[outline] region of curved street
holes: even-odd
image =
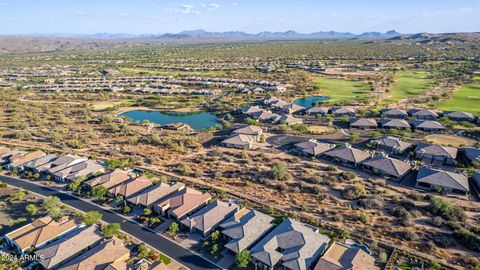
[[[202,270],[213,269],[220,269],[212,263],[206,260],[202,257],[184,248],[167,238],[151,231],[130,220],[123,217],[115,212],[106,210],[98,205],[79,199],[69,194],[60,192],[51,188],[43,186],[21,179],[4,175],[0,175],[0,181],[12,186],[19,187],[44,196],[56,196],[60,198],[63,203],[71,207],[85,212],[90,211],[97,211],[103,215],[102,220],[108,223],[117,223],[121,224],[121,230],[158,250],[182,264],[191,269],[198,269]]]

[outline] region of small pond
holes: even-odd
[[[213,126],[218,125],[218,119],[214,114],[206,112],[174,112],[154,111],[138,110],[134,110],[123,113],[118,116],[120,116],[129,118],[136,122],[147,120],[153,123],[163,125],[167,124],[182,123],[187,124],[195,130],[207,129]]]
[[[309,96],[311,97],[306,97],[294,100],[293,103],[300,106],[304,107],[308,109],[313,107],[315,102],[320,101],[328,100],[328,97],[324,96]]]

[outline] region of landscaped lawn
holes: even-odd
[[[475,77],[475,83],[463,85],[459,91],[457,91],[451,99],[447,101],[438,103],[436,107],[441,110],[448,111],[463,111],[470,112],[477,115],[480,115],[480,76]]]
[[[329,97],[329,100],[324,101],[327,103],[333,103],[347,101],[357,101],[361,102],[366,100],[370,92],[368,83],[361,81],[354,81],[345,79],[331,78],[320,76],[315,81],[315,87],[321,90],[322,95]]]
[[[399,101],[403,99],[421,94],[432,88],[433,84],[433,80],[428,78],[429,73],[421,71],[403,71],[395,73],[395,81],[394,86],[391,93],[392,97],[384,100],[385,103],[389,103]]]

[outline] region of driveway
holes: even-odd
[[[112,211],[107,210],[95,204],[82,200],[78,199],[71,195],[63,193],[48,187],[38,185],[28,181],[8,176],[0,175],[0,180],[9,185],[22,188],[44,196],[56,196],[60,198],[63,203],[77,209],[85,212],[90,211],[99,211],[103,216],[102,220],[108,223],[117,223],[121,224],[121,229],[132,236],[153,247],[182,264],[191,269],[220,269],[202,257],[184,248],[167,238],[153,232],[128,219],[126,219],[120,215]]]

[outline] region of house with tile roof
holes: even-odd
[[[75,230],[81,226],[81,220],[65,216],[56,221],[47,215],[46,217],[39,218],[30,223],[5,235],[5,239],[20,252],[23,252],[30,248],[40,248],[57,238]]]
[[[402,154],[406,152],[412,145],[411,143],[405,142],[401,140],[397,137],[391,136],[384,136],[377,139],[374,139],[370,141],[373,147],[380,150],[384,151],[389,154]]]
[[[415,130],[418,130],[426,132],[444,132],[446,129],[442,124],[436,121],[432,120],[413,120],[411,123],[411,124]]]
[[[402,179],[408,173],[413,169],[410,163],[382,155],[378,155],[361,163],[365,170],[381,176],[386,176],[398,180]]]
[[[144,189],[133,195],[127,198],[127,201],[132,204],[142,206],[148,208],[152,206],[159,201],[175,193],[176,192],[185,188],[185,184],[178,182],[171,185],[166,183],[162,183],[154,185],[148,188]]]
[[[124,182],[131,180],[136,177],[136,174],[134,173],[130,170],[125,170],[117,168],[107,173],[103,174],[85,182],[85,184],[93,188],[100,185],[108,189],[109,189]]]
[[[204,237],[206,237],[214,230],[224,221],[234,215],[239,209],[239,205],[232,202],[226,202],[215,200],[215,201],[202,208],[196,212],[180,221],[180,225],[181,224],[190,230],[191,233],[196,232],[200,233]]]
[[[473,122],[475,118],[472,113],[460,111],[453,111],[455,112],[450,112],[443,114],[451,120],[455,121],[460,122],[464,121]]]
[[[5,166],[9,169],[14,170],[23,170],[24,168],[25,163],[29,162],[36,159],[40,158],[46,155],[46,153],[40,150],[35,151],[31,152],[26,152],[22,154],[14,155],[9,158],[9,163]]]
[[[74,232],[35,251],[35,256],[44,258],[40,261],[40,265],[45,269],[59,268],[63,264],[100,243],[103,238],[97,225],[93,225]]]
[[[262,128],[258,126],[249,125],[232,131],[232,134],[240,134],[247,135],[253,138],[257,141],[258,141],[260,137],[263,133],[263,129]]]
[[[437,112],[433,110],[419,109],[412,109],[408,111],[408,114],[417,119],[428,120],[436,120],[438,117],[439,116]]]
[[[305,110],[305,107],[300,106],[293,103],[289,103],[289,104],[283,106],[279,108],[283,113],[290,114],[297,113],[301,112]]]
[[[60,157],[50,162],[40,166],[34,169],[38,172],[42,172],[50,174],[53,174],[66,168],[74,165],[78,163],[86,161],[89,158],[68,154],[66,155],[60,156]]]
[[[68,262],[63,266],[58,269],[65,270],[92,270],[105,269],[109,265],[118,261],[126,261],[130,256],[131,251],[124,244],[120,239],[114,237],[111,239],[107,240]]]
[[[424,163],[429,164],[436,164],[440,165],[445,164],[451,165],[455,164],[456,157],[458,152],[457,148],[445,146],[437,145],[435,144],[419,143],[414,150],[415,156],[417,159],[421,159]]]
[[[330,109],[326,107],[319,107],[315,106],[310,108],[305,111],[306,115],[324,115],[328,114]]]
[[[178,220],[182,219],[191,213],[198,209],[207,204],[211,197],[210,193],[203,193],[200,191],[187,187],[186,188],[179,190],[170,196],[166,198],[161,200],[154,205],[154,210],[158,213],[164,216]]]
[[[226,147],[232,148],[243,149],[252,149],[253,145],[256,140],[255,138],[249,135],[241,134],[235,134],[231,136],[222,141],[222,145]]]
[[[251,247],[274,227],[273,221],[273,217],[248,208],[243,208],[237,212],[230,218],[220,225],[222,235],[223,235],[227,242],[224,247],[235,254],[243,250],[247,250]]]
[[[302,155],[312,157],[317,157],[324,153],[325,152],[330,150],[336,147],[334,144],[330,144],[317,142],[317,141],[312,139],[307,141],[297,143],[293,146],[292,151],[293,152]]]
[[[387,118],[404,119],[408,117],[408,113],[404,110],[400,109],[382,109],[381,112],[382,117]]]
[[[381,119],[380,121],[380,125],[382,128],[389,129],[409,130],[411,129],[411,127],[409,123],[406,120],[402,119]]]
[[[343,146],[341,147],[335,148],[323,153],[323,156],[329,159],[342,164],[350,166],[354,166],[360,165],[361,162],[371,157],[370,153],[348,146]]]
[[[351,118],[350,121],[350,126],[351,128],[364,129],[373,129],[378,127],[378,125],[375,119],[369,118]]]
[[[58,158],[57,155],[53,154],[48,154],[46,155],[41,157],[30,161],[25,163],[23,166],[26,170],[33,171],[37,171],[36,168],[37,168],[48,163],[53,161]]]
[[[87,161],[80,162],[74,165],[68,167],[62,170],[58,171],[53,174],[55,180],[60,181],[72,181],[77,178],[80,177],[88,178],[95,175],[95,174],[102,173],[106,170],[105,169],[100,162],[92,160],[85,160]]]
[[[417,176],[416,182],[416,187],[423,189],[434,190],[440,189],[444,192],[448,194],[459,195],[465,195],[469,193],[469,187],[468,176],[458,173],[429,168],[423,165],[419,170]]]
[[[354,108],[348,107],[336,107],[338,108],[333,108],[331,111],[333,116],[337,117],[346,116],[354,117],[356,113],[356,111]]]
[[[319,260],[315,266],[314,270],[378,270],[379,268],[374,265],[376,259],[362,249],[354,247],[338,242],[334,242],[328,249],[325,253]]]
[[[156,178],[150,178],[146,176],[140,176],[140,177],[132,179],[132,180],[125,181],[119,184],[108,189],[109,194],[113,196],[122,196],[125,198],[127,198],[143,189],[148,187],[152,185],[154,181],[159,180]]]
[[[301,270],[311,269],[320,256],[324,253],[327,248],[330,241],[329,237],[318,233],[318,229],[314,228],[291,219],[286,219],[264,237],[255,245],[250,249],[252,262],[257,269],[276,269]]]

